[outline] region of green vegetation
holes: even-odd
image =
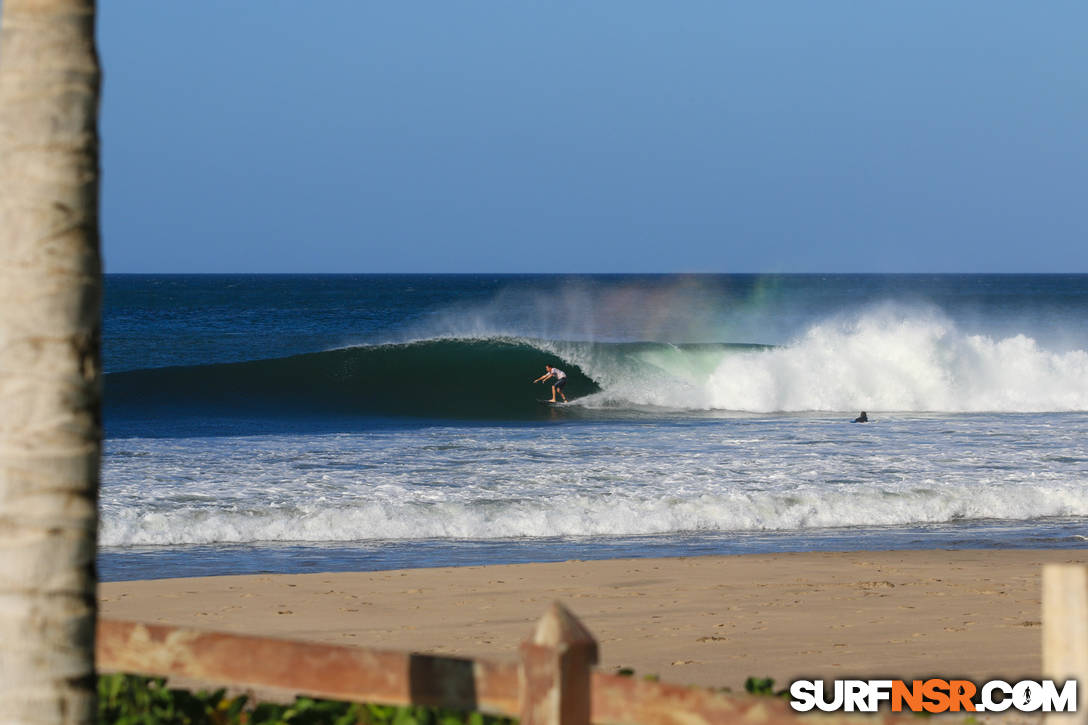
[[[615,671],[616,675],[627,677],[634,677],[636,673],[633,668],[625,667],[618,667]],[[643,681],[656,682],[661,681],[658,674],[648,674],[643,676]]]
[[[516,721],[506,718],[421,706],[387,706],[344,702],[300,697],[290,704],[251,703],[246,696],[229,697],[223,689],[212,692],[194,692],[167,688],[165,679],[119,674],[98,676],[99,705],[98,722],[102,725],[454,725],[516,725]],[[789,698],[786,690],[774,690],[774,679],[749,677],[745,683],[745,691],[757,695]],[[632,668],[617,668],[617,675],[634,676]],[[642,679],[656,681],[658,677],[651,675]]]
[[[758,695],[776,697],[790,699],[789,692],[785,689],[774,691],[774,678],[764,678],[748,677],[745,682],[745,691],[751,694]]]
[[[422,706],[401,707],[360,704],[300,697],[290,704],[250,703],[245,696],[227,697],[225,690],[195,693],[167,688],[164,679],[115,674],[100,676],[98,682],[99,704],[98,722],[103,725],[449,725],[513,725],[510,719]]]

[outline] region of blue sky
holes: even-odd
[[[102,111],[104,248],[107,272],[1088,272],[1088,3],[1077,1],[770,2],[599,0],[592,2],[295,0],[99,1],[98,35],[105,76]]]

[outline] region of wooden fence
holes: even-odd
[[[915,720],[891,715],[844,716],[794,713],[783,700],[646,681],[594,671],[599,647],[589,631],[567,610],[556,602],[543,616],[529,638],[521,644],[519,660],[507,662],[476,660],[212,632],[110,620],[99,621],[97,637],[97,665],[103,670],[187,678],[224,685],[359,702],[399,705],[426,705],[519,718],[526,725],[587,725],[591,722],[639,725],[799,725],[805,723],[911,723]],[[1043,677],[1088,683],[1088,567],[1080,565],[1046,565],[1043,572]],[[1047,715],[1048,725],[1088,725],[1088,706],[1075,713]]]
[[[398,705],[428,705],[519,718],[524,725],[586,725],[591,722],[651,725],[701,725],[722,724],[797,725],[803,722],[838,723],[857,722],[859,716],[797,715],[782,699],[729,694],[714,690],[653,682],[593,671],[598,655],[596,640],[571,613],[557,603],[552,605],[520,648],[520,658],[512,662],[465,659],[194,630],[103,619],[98,625],[97,658],[101,670],[186,678],[243,688],[273,689],[280,692],[351,701]],[[900,717],[880,715],[865,717],[867,723],[904,722]]]

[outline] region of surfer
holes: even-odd
[[[869,420],[866,411],[861,411],[859,416],[851,422],[858,423],[865,423],[869,422]]]
[[[557,392],[562,398],[563,402],[568,402],[566,397],[562,390],[567,381],[567,376],[565,372],[559,369],[546,364],[545,368],[547,372],[545,374],[533,381],[534,383],[548,380],[550,378],[555,378],[555,382],[552,385],[552,398],[549,402],[557,402],[556,399]]]

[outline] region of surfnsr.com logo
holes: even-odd
[[[1023,712],[1077,712],[1077,680],[1067,680],[1060,687],[1054,680],[1007,682],[994,679],[979,686],[968,680],[930,678],[926,680],[837,680],[826,682],[822,680],[797,680],[789,687],[790,705],[795,711],[806,712],[816,709],[826,712],[839,711],[873,713],[886,702],[893,713],[902,711],[936,713],[951,712],[1001,712],[1011,708]]]

